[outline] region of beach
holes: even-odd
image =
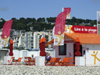
[[[0,63],[0,75],[100,75],[100,67],[82,67],[68,66],[37,66],[31,65],[33,66],[23,65],[4,65],[2,60]]]

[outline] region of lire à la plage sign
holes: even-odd
[[[88,33],[97,34],[97,27],[88,26],[84,26],[74,25],[65,25],[65,32],[68,33]]]

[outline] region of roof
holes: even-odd
[[[43,37],[42,40],[41,38],[39,43],[46,42],[46,39]]]
[[[3,51],[7,50],[8,51],[10,49],[2,48],[4,49],[0,49],[1,50]]]
[[[11,38],[10,43],[13,44],[13,40]]]
[[[86,33],[88,34],[84,33],[65,33],[65,36],[71,39],[76,42],[77,40],[80,41],[81,44],[100,44],[100,35],[98,34],[90,34]],[[48,46],[50,44],[54,42],[54,39],[53,39],[44,46]]]
[[[85,44],[100,44],[100,35],[98,34],[92,34],[80,33],[65,33],[65,36],[75,41],[76,38],[78,37],[80,41],[80,43]]]

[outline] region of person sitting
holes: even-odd
[[[33,62],[34,60],[34,56],[33,54],[31,58],[32,60]]]
[[[49,60],[50,62],[51,57],[49,52],[47,57],[46,55],[46,62],[47,64]]]
[[[32,55],[30,59],[29,57],[29,64],[34,63],[34,55]],[[27,65],[27,64],[26,63],[26,65]]]
[[[15,61],[15,57],[12,57],[12,62],[14,62]]]

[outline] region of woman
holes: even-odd
[[[46,55],[46,62],[47,64],[49,60],[50,62],[51,57],[49,52],[47,57]]]

